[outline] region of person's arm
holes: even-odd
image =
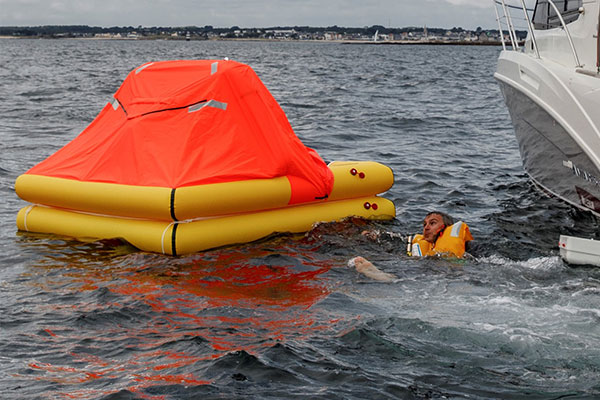
[[[348,266],[351,268],[355,268],[357,272],[361,273],[369,278],[379,281],[386,282],[392,282],[397,278],[393,275],[380,270],[376,267],[369,261],[362,257],[358,256],[353,258],[348,261]]]

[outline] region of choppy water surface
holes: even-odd
[[[556,244],[560,233],[598,237],[596,220],[535,191],[523,173],[507,111],[492,77],[499,49],[494,47],[374,46],[315,43],[0,40],[0,191],[2,195],[0,283],[0,398],[43,399],[322,398],[333,399],[392,398],[592,398],[600,396],[600,270],[566,265],[559,259]],[[218,58],[226,57],[250,64],[282,105],[299,137],[327,160],[379,160],[395,169],[396,183],[386,196],[395,201],[399,218],[389,223],[348,222],[322,225],[304,236],[277,236],[264,241],[175,258],[138,252],[127,246],[109,242],[84,244],[56,237],[17,233],[14,220],[23,203],[14,193],[15,178],[74,138],[95,116],[132,68],[152,60]],[[418,231],[425,211],[438,208],[468,222],[482,249],[474,261],[409,260],[395,243],[373,243],[359,234],[364,229],[380,229],[402,233]],[[362,278],[345,266],[349,258],[360,253],[399,278],[394,284],[381,284]]]

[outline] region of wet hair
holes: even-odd
[[[442,219],[442,221],[445,226],[449,226],[454,224],[454,219],[449,215],[445,213],[437,211],[431,211],[424,217],[426,218],[431,215],[439,215]]]

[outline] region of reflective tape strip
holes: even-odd
[[[137,70],[136,68],[135,74],[139,74],[141,71],[150,66],[154,64],[154,62],[153,62],[140,66]]]
[[[226,110],[227,108],[227,103],[221,102],[214,100],[209,100],[209,101],[193,105],[188,108],[188,112],[190,113],[198,111],[205,107],[210,107],[217,108],[222,110]]]
[[[417,243],[412,245],[412,255],[415,256],[421,257],[422,255],[422,253],[420,245]]]
[[[459,237],[460,232],[463,222],[461,221],[458,222],[452,225],[452,228],[450,236],[453,237]]]
[[[191,113],[199,110],[203,108],[207,103],[205,102],[201,103],[200,103],[190,106],[188,109],[188,113]]]
[[[218,62],[215,62],[211,64],[211,75],[215,74],[216,73],[217,73],[218,66]]]
[[[108,102],[112,105],[112,106],[115,111],[119,108],[120,105],[117,99],[115,98],[114,98]]]
[[[165,250],[164,241],[165,236],[169,228],[177,223],[177,222],[173,221],[175,222],[171,222],[164,230],[161,237],[161,248],[162,254],[166,254]]]
[[[209,106],[215,108],[221,109],[225,111],[227,108],[227,103],[217,101],[213,100],[211,100],[207,102],[206,106]]]
[[[25,212],[23,220],[23,223],[25,230],[29,232],[29,230],[27,224],[27,217],[28,215],[31,211],[36,205],[30,205]]]

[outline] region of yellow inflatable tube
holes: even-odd
[[[17,217],[18,230],[33,232],[54,234],[72,237],[82,240],[92,240],[117,238],[125,240],[141,250],[174,255],[186,254],[227,245],[254,241],[276,232],[298,233],[308,231],[315,223],[335,221],[351,216],[381,220],[392,219],[396,216],[393,202],[380,197],[371,196],[359,198],[308,204],[257,212],[178,222],[159,221],[88,214],[49,207],[32,205],[20,210]]]
[[[28,174],[20,175],[15,184],[15,190],[20,197],[28,202],[62,208],[100,214],[169,221],[273,209],[287,207],[291,196],[291,188],[288,179],[284,177],[269,179],[240,181],[179,188],[175,189],[167,188],[123,185],[107,183],[86,182]],[[333,162],[329,166],[334,175],[334,186],[327,202],[377,194],[386,191],[393,185],[394,177],[390,168],[382,164],[374,162]]]

